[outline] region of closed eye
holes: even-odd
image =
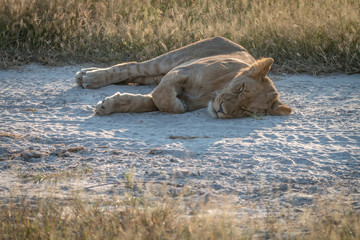
[[[241,94],[243,92],[245,85],[245,83],[240,86],[240,88],[234,93]]]

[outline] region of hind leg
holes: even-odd
[[[81,69],[78,73],[77,71],[75,79],[78,86],[85,88],[92,89],[100,88],[111,84],[118,83],[127,83],[150,84],[158,84],[161,80],[164,75],[163,73],[157,71],[157,69],[147,69],[147,66],[142,63],[138,63],[130,62],[116,65],[108,68],[89,68]]]
[[[136,67],[137,63],[131,62],[116,65],[108,68],[89,68],[81,69],[78,73],[77,71],[75,79],[78,86],[85,88],[94,89],[103,87],[114,83],[118,83],[133,77],[138,77],[139,75]]]
[[[152,98],[151,94],[144,95],[138,94],[122,93],[117,93],[112,96],[106,98],[101,102],[97,104],[95,111],[96,114],[101,116],[104,115],[108,115],[114,113],[139,112],[144,112],[157,111],[158,109],[155,104]]]
[[[75,79],[78,86],[85,88],[92,89],[100,88],[111,84],[120,83],[128,83],[151,84],[158,84],[163,76],[167,73],[167,69],[163,69],[159,67],[153,67],[159,65],[146,62],[141,63],[131,62],[119,64],[108,68],[87,68],[83,69],[76,73]]]

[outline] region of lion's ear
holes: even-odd
[[[273,63],[274,63],[274,59],[270,58],[264,58],[259,60],[258,60],[254,63],[252,65],[249,70],[249,74],[251,77],[258,78],[262,78],[266,76],[269,72]]]
[[[270,115],[281,116],[288,115],[293,111],[287,105],[283,104],[280,100],[276,100],[272,105],[268,111]]]

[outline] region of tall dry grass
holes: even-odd
[[[239,205],[221,202],[217,204],[209,202],[196,205],[196,201],[187,201],[180,198],[176,199],[164,196],[159,198],[127,196],[123,199],[104,199],[90,200],[90,196],[75,197],[75,198],[59,200],[54,197],[47,197],[39,199],[13,198],[0,208],[0,239],[39,239],[124,239],[128,240],[135,239],[282,239],[337,239],[341,240],[360,239],[360,214],[349,205],[328,201],[320,201],[302,212],[291,209],[283,209],[278,206],[268,206],[269,209],[261,214],[257,214],[258,210],[255,205],[251,208],[251,204]]]
[[[266,56],[276,58],[275,70],[290,72],[326,73],[340,71],[352,73],[360,71],[360,0],[271,0],[261,1],[239,0],[186,0],[182,1],[170,0],[11,0],[0,0],[0,46],[1,66],[34,61],[51,64],[81,62],[112,63],[133,60],[141,61],[201,39],[214,36],[224,36],[244,46],[256,57]]]

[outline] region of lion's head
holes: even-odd
[[[278,93],[273,83],[267,75],[274,61],[272,58],[265,58],[257,61],[248,68],[242,71],[223,89],[219,92],[213,101],[209,102],[208,109],[211,115],[217,118],[236,118],[257,115],[287,115],[291,113],[291,109],[280,101]]]

